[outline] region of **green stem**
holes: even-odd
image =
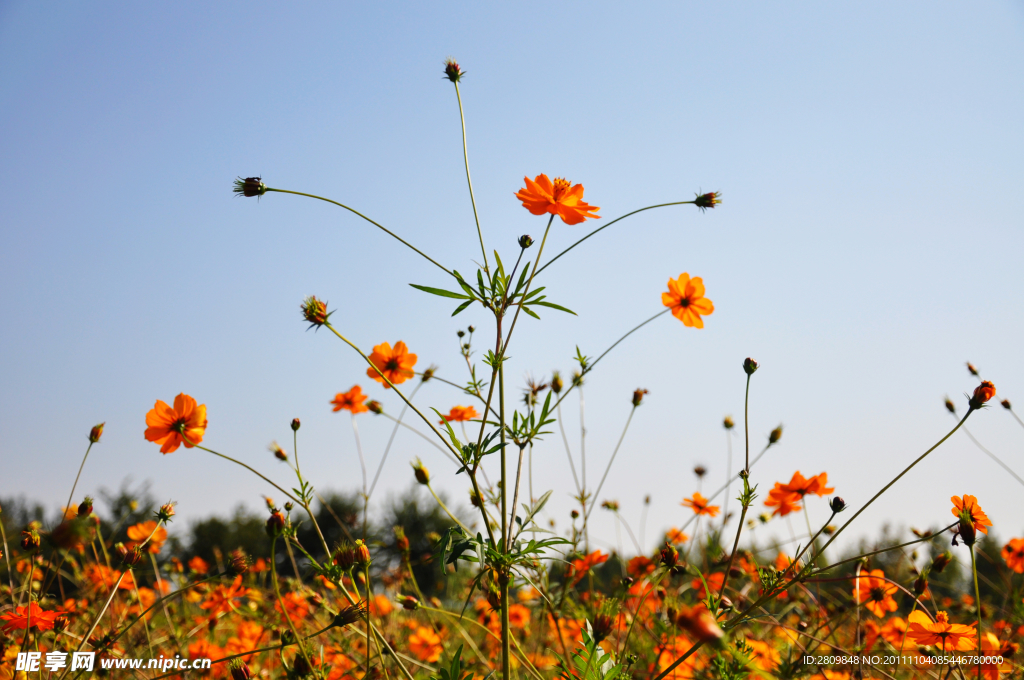
[[[373,220],[348,206],[332,200],[319,196],[307,193],[266,187],[266,192],[272,192],[285,193],[307,197],[327,202],[345,209],[369,222],[397,240],[436,266],[440,268],[448,274],[454,276],[452,272],[389,230]]]
[[[546,227],[538,253],[536,260],[534,261],[530,276],[524,289],[511,324],[508,333],[500,347],[497,359],[499,361],[503,360],[518,318],[522,308],[524,306],[534,278],[538,272],[537,265],[541,260],[551,225],[555,216],[556,215],[552,214]]]
[[[409,407],[403,404],[403,408],[399,415],[386,446],[372,482],[366,495],[368,501],[374,491],[389,453],[392,445],[405,414]],[[419,389],[424,384],[421,380],[412,391],[409,397],[410,401],[414,399]]]
[[[481,230],[469,168],[468,157],[468,148],[466,130],[460,91],[457,80],[454,84],[458,102],[460,117],[466,174],[477,231],[484,262],[484,271],[489,271],[488,261]]]
[[[93,445],[93,442],[90,440],[89,446],[88,446],[80,466],[70,493],[66,507],[70,507],[74,492],[87,459]]]
[[[509,519],[507,513],[506,439],[505,424],[505,408],[503,367],[504,351],[498,359],[498,381],[500,426],[501,504],[501,522],[502,552],[507,555],[510,551],[506,543],[509,532]],[[502,680],[511,680],[510,667],[510,635],[509,602],[508,604],[510,574],[505,566],[499,572],[500,603],[501,607],[502,651]],[[510,328],[509,338],[513,329]]]
[[[749,421],[748,416],[750,379],[752,374],[748,372],[747,376],[745,393],[744,414],[745,451],[745,472],[749,475],[750,466],[749,449]]]
[[[980,657],[983,654],[981,641],[982,637],[982,631],[981,610],[982,606],[979,587],[975,553],[974,546],[970,545],[971,566],[975,595],[975,603],[977,619],[977,635],[978,649],[977,654],[979,658],[977,666],[978,679],[981,680],[982,672]]]
[[[673,202],[648,206],[628,213],[606,223],[588,234],[567,248],[557,255],[540,270],[541,271],[552,264],[579,244],[593,236],[599,232],[628,217],[641,212],[652,209],[677,205],[694,204],[694,200],[689,201]]]
[[[593,495],[595,502],[602,488],[619,449],[623,441],[637,407],[634,405],[630,412],[623,430],[599,484]],[[593,503],[584,518],[584,524],[593,510],[594,506]]]
[[[434,490],[429,483],[426,486],[438,504],[447,515],[468,535],[472,535],[467,527],[450,511]]]
[[[279,585],[276,568],[276,545],[277,537],[273,537],[271,548],[271,574],[274,591],[286,622],[296,641],[300,639],[297,631],[288,613],[287,608],[281,595]],[[299,651],[302,655],[310,668],[314,667],[304,646],[300,644]],[[369,647],[367,652],[369,655]]]
[[[301,502],[283,488],[250,466],[229,456],[220,453],[198,444],[192,444],[186,439],[184,435],[181,435],[183,440],[187,443],[199,449],[213,454],[247,469],[271,485],[285,495],[286,497],[295,502],[301,504]]]

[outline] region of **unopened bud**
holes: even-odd
[[[121,543],[115,544],[115,549],[121,557],[122,563],[127,566],[133,566],[137,564],[141,561],[143,553],[141,546],[135,546],[130,549],[125,546]]]
[[[721,203],[721,192],[708,192],[710,193],[698,194],[694,200],[694,204],[703,211],[707,209],[712,208]]]
[[[356,561],[356,565],[361,568],[365,568],[371,563],[371,558],[369,550],[365,543],[360,539],[355,542]]]
[[[171,521],[171,519],[175,514],[174,503],[166,503],[160,507],[156,514],[157,519],[165,523]]]
[[[425,383],[431,379],[439,368],[435,365],[431,365],[421,373],[421,381]]]
[[[846,509],[846,502],[842,498],[837,496],[832,498],[829,505],[833,513],[839,513]]]
[[[449,57],[445,61],[444,75],[453,83],[458,83],[465,74],[461,69],[460,66],[453,58]]]
[[[233,550],[230,554],[229,571],[236,576],[246,573],[249,569],[251,565],[251,561],[241,548]]]
[[[947,395],[944,400],[944,404],[947,410],[951,413],[956,414],[956,409],[955,404],[950,400]]]
[[[98,443],[103,433],[105,422],[96,425],[91,428],[88,438],[91,443]]]
[[[670,569],[674,568],[677,564],[679,555],[677,550],[671,545],[666,543],[662,548],[660,552],[660,563]]]
[[[993,383],[989,381],[982,381],[980,385],[975,389],[969,403],[972,409],[976,409],[980,408],[996,394],[996,389]]]
[[[380,402],[376,400],[371,400],[371,401],[364,403],[369,411],[377,415],[383,414],[383,408]]]
[[[280,535],[284,530],[286,523],[284,515],[281,512],[277,511],[272,513],[266,522],[266,533],[272,538]]]
[[[274,455],[278,459],[282,461],[288,461],[288,454],[275,440],[268,448]]]
[[[751,375],[758,370],[759,366],[758,362],[749,357],[744,360],[743,364],[743,368],[747,375]]]
[[[726,416],[723,420],[723,426],[725,429],[730,430],[734,428],[735,424],[731,416]]]
[[[928,583],[927,579],[924,575],[920,575],[914,582],[914,591],[917,595],[921,595],[926,591],[928,587]]]
[[[235,658],[229,664],[229,668],[231,680],[250,680],[253,678],[253,674],[246,663],[241,659]]]
[[[318,328],[326,323],[330,315],[327,310],[327,303],[316,298],[316,296],[309,296],[303,302],[300,307],[302,312],[303,318],[310,323],[310,328],[316,327]]]
[[[521,248],[526,249],[530,247],[534,244],[534,240],[528,235],[523,235],[518,238],[518,243]]]
[[[969,372],[972,376],[978,377],[980,375],[979,374],[977,370],[970,362],[966,362],[966,366]]]
[[[426,485],[429,484],[430,478],[429,471],[418,458],[412,465],[414,471],[414,475],[418,483],[422,485]]]
[[[53,629],[55,633],[60,633],[64,631],[69,626],[70,622],[69,618],[65,615],[60,615],[55,617],[53,621]]]
[[[401,597],[400,602],[402,606],[405,610],[412,611],[416,609],[420,606],[420,602],[417,598],[410,596]]]
[[[93,510],[93,500],[90,496],[86,496],[82,503],[78,507],[77,513],[78,517],[87,517],[92,514]]]
[[[634,407],[638,407],[642,402],[644,396],[650,392],[646,389],[638,388],[634,391],[632,399],[632,403]]]
[[[707,473],[707,469],[701,465],[696,465],[693,470],[694,474],[700,479]]]
[[[551,390],[556,394],[560,393],[562,391],[564,384],[559,372],[555,370],[552,374],[552,377],[550,383]]]
[[[244,197],[256,197],[264,195],[267,189],[266,185],[262,182],[261,177],[248,177],[243,179],[239,176],[234,182],[233,192]]]
[[[294,432],[299,430],[301,426],[301,422],[299,418],[294,418],[291,422],[291,428]]]
[[[781,439],[783,428],[781,424],[771,431],[769,437],[769,444],[776,444]]]
[[[1011,410],[1012,410],[1012,406],[1010,401],[1007,399],[1005,399],[1000,402],[1004,409]]]
[[[599,613],[594,618],[592,625],[593,640],[597,643],[599,643],[607,638],[612,631],[612,620],[609,615]]]
[[[936,573],[941,573],[944,569],[952,560],[952,553],[947,551],[933,558],[931,570]]]
[[[579,513],[577,510],[573,509],[572,511],[571,509],[570,515],[573,520],[577,519],[579,517]]]
[[[396,545],[402,553],[406,553],[409,551],[410,545],[409,541],[402,526],[393,526],[393,531],[396,541]]]

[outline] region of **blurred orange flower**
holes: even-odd
[[[1016,538],[1010,540],[1002,549],[1001,554],[1009,569],[1019,574],[1024,574],[1024,538]]]
[[[711,517],[716,517],[719,513],[721,507],[709,505],[709,500],[696,491],[691,498],[684,498],[680,505],[692,509],[696,515],[707,515]]]
[[[655,570],[655,564],[647,556],[639,555],[630,559],[627,565],[627,573],[635,579],[639,579],[651,573]]]
[[[670,278],[667,285],[670,292],[662,293],[662,301],[664,306],[671,308],[672,315],[681,321],[688,327],[704,328],[702,315],[711,315],[714,310],[713,302],[704,297],[705,288],[701,277],[690,277],[688,273],[683,272],[676,281]]]
[[[789,483],[777,485],[781,490],[797,495],[800,499],[807,495],[816,495],[821,497],[833,492],[835,487],[827,487],[827,482],[828,474],[824,472],[810,478],[804,478],[800,472],[796,471]]]
[[[126,532],[130,541],[126,544],[126,548],[131,549],[137,546],[141,546],[146,539],[151,538],[145,546],[146,550],[152,554],[158,554],[167,538],[167,530],[162,526],[157,527],[157,522],[153,520],[149,520],[129,527]]]
[[[799,503],[799,496],[783,489],[783,484],[776,482],[774,488],[770,490],[767,498],[765,501],[765,506],[770,507],[776,507],[771,516],[785,516],[793,512],[801,510],[802,506]]]
[[[440,657],[443,650],[440,637],[432,628],[420,627],[408,637],[408,648],[410,652],[423,662],[430,663],[436,662]]]
[[[690,537],[679,529],[674,527],[667,531],[665,536],[665,540],[670,543],[675,545],[680,544],[688,540]]]
[[[965,494],[962,498],[958,496],[952,496],[951,500],[954,506],[951,511],[954,516],[958,517],[963,513],[968,514],[976,530],[987,535],[987,527],[993,526],[991,521],[980,507],[975,496]]]
[[[6,621],[0,629],[6,633],[16,630],[24,630],[28,627],[34,628],[41,632],[51,630],[54,624],[54,619],[66,613],[59,610],[45,611],[34,601],[29,603],[29,607],[19,606],[13,610],[0,615],[0,620]]]
[[[907,629],[907,622],[902,618],[897,616],[890,619],[883,625],[880,632],[882,637],[892,646],[899,649]]]
[[[368,407],[364,403],[369,396],[363,394],[360,385],[354,385],[347,393],[337,393],[335,397],[330,403],[334,405],[333,411],[337,412],[341,410],[349,410],[352,414],[356,414],[368,411]],[[367,370],[372,372],[372,369]]]
[[[209,570],[209,564],[201,557],[197,555],[191,558],[187,563],[190,570],[198,574],[206,574]]]
[[[559,216],[565,224],[573,225],[578,224],[589,218],[601,218],[595,214],[600,208],[588,204],[582,200],[584,189],[582,184],[573,185],[563,178],[556,178],[553,183],[543,172],[532,181],[527,177],[523,177],[526,187],[514,194],[533,215],[542,215],[548,213]]]
[[[161,453],[166,454],[176,451],[183,442],[187,449],[201,442],[207,426],[206,405],[197,405],[196,399],[182,393],[175,397],[173,408],[161,400],[157,400],[153,409],[146,414],[147,428],[144,435],[146,440],[159,444]]]
[[[444,424],[446,421],[453,422],[462,422],[471,420],[480,416],[473,406],[453,406],[448,415],[442,417],[440,424]]]
[[[287,592],[279,600],[275,602],[275,608],[278,612],[282,612],[282,602],[287,613],[293,622],[297,620],[303,619],[310,613],[310,606],[307,600],[301,593],[295,592]],[[240,583],[240,576],[235,579]]]
[[[511,628],[516,628],[523,629],[529,626],[531,616],[531,612],[529,608],[521,604],[509,604],[509,620]]]
[[[781,655],[779,651],[772,647],[770,643],[746,637],[745,642],[751,649],[751,657],[755,664],[763,670],[769,672],[775,669],[781,662]]]
[[[705,576],[703,582],[700,577],[694,578],[691,582],[691,586],[694,590],[698,599],[702,600],[708,597],[708,593],[704,586],[704,581],[706,581],[708,586],[716,596],[720,591],[724,582],[724,573],[716,572]]]
[[[415,376],[412,367],[417,363],[417,355],[408,353],[406,344],[402,341],[398,341],[393,348],[387,342],[374,346],[373,351],[369,357],[370,362],[393,384],[398,385]],[[390,388],[389,384],[381,377],[373,367],[367,369],[367,375],[374,380],[383,384],[386,389]]]
[[[862,604],[879,618],[883,618],[889,612],[897,611],[897,605],[892,596],[898,589],[896,585],[888,582],[885,578],[883,570],[876,569],[866,573],[862,573],[859,578],[854,580],[853,591],[854,597],[857,602]]]
[[[237,575],[230,586],[220,585],[213,589],[200,607],[209,611],[209,617],[212,621],[218,616],[234,609],[234,600],[246,596],[250,590],[242,586],[242,575]],[[287,593],[283,598],[288,603],[288,596],[294,596],[294,593]],[[296,615],[290,608],[288,613]],[[301,619],[304,615],[296,617]],[[305,604],[304,598],[301,603]]]
[[[610,556],[598,550],[591,553],[581,558],[573,560],[566,571],[566,578],[574,585],[580,581],[586,574],[592,568],[607,561]]]

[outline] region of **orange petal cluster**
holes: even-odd
[[[363,394],[360,385],[354,385],[348,392],[342,393],[337,393],[335,397],[330,403],[334,405],[332,411],[337,412],[341,410],[347,410],[354,414],[365,412],[369,410],[367,406],[363,403],[368,399],[368,395]]]
[[[571,225],[579,224],[589,218],[601,218],[595,213],[601,208],[587,204],[582,200],[584,191],[583,184],[573,185],[565,179],[557,178],[552,182],[547,175],[542,173],[532,180],[524,176],[525,187],[514,194],[533,215],[541,215],[549,213],[560,217],[564,223]]]
[[[993,526],[990,520],[978,504],[977,497],[966,494],[962,498],[959,496],[952,496],[951,500],[954,506],[951,510],[953,515],[959,518],[963,512],[969,515],[976,530],[981,533],[987,534],[987,528]]]
[[[473,406],[455,406],[451,408],[449,415],[442,416],[441,424],[448,422],[462,422],[471,420],[479,417],[479,415]]]
[[[706,515],[710,517],[714,517],[718,515],[720,510],[720,506],[709,505],[709,500],[696,491],[691,498],[684,498],[680,505],[692,509],[696,515]]]
[[[197,405],[196,399],[182,393],[175,397],[173,408],[161,400],[157,400],[154,407],[146,415],[147,428],[144,435],[146,440],[161,445],[161,453],[165,454],[175,452],[183,443],[188,449],[202,441],[207,426],[206,405]]]
[[[668,292],[662,293],[662,301],[663,305],[670,308],[673,315],[687,327],[704,328],[702,317],[712,314],[714,310],[713,302],[704,297],[705,287],[701,277],[690,277],[688,273],[684,272],[676,279],[669,279],[667,284]]]
[[[885,578],[884,573],[881,569],[876,569],[866,573],[862,573],[859,578],[854,580],[853,591],[854,597],[857,603],[862,604],[877,617],[882,618],[889,612],[897,611],[897,605],[892,596],[898,589],[896,585],[888,582]]]
[[[367,369],[367,376],[383,384],[385,389],[389,389],[391,384],[398,385],[415,376],[413,368],[417,361],[417,355],[408,353],[408,349],[404,341],[398,341],[393,348],[390,344],[386,342],[373,347],[373,351],[368,358],[376,369],[372,367]],[[380,374],[387,378],[386,382]]]

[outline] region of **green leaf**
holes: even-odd
[[[470,296],[440,289],[416,284],[408,284],[417,289],[439,296],[460,299],[472,299]]]
[[[471,299],[463,303],[458,307],[454,311],[451,316],[454,316],[460,313],[470,306],[475,300]]]
[[[540,318],[538,315],[527,307],[526,306],[522,306],[522,311],[535,318],[539,320]]]
[[[561,306],[554,303],[547,302],[540,300],[542,301],[534,301],[530,303],[532,304],[539,305],[552,308],[561,311],[576,315],[576,313],[571,310]]]

